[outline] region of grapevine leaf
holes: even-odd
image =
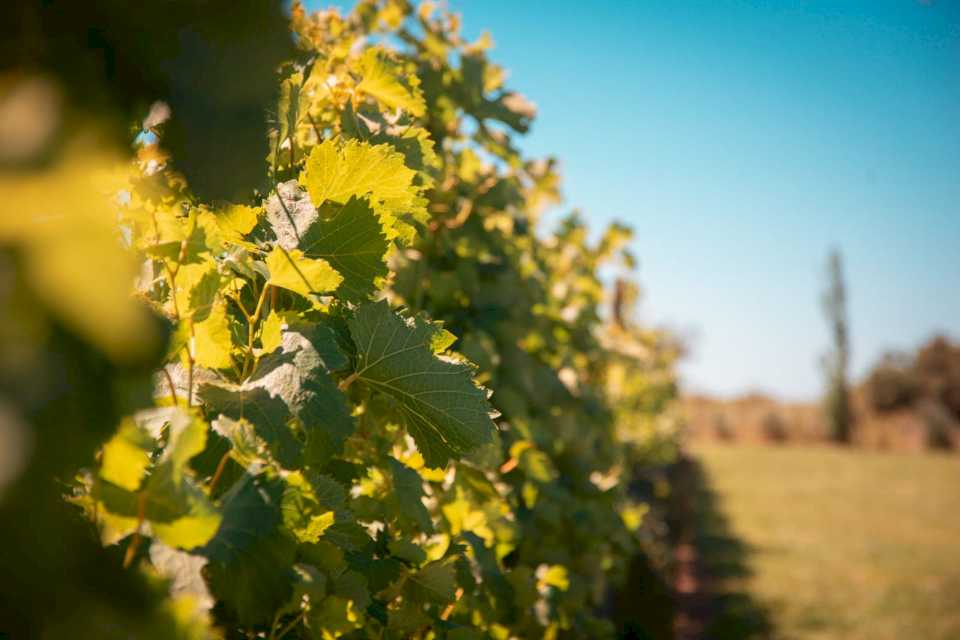
[[[262,348],[265,353],[271,353],[281,346],[282,342],[282,332],[283,322],[280,316],[272,309],[263,324],[260,337]]]
[[[284,488],[283,483],[277,480],[270,480],[246,474],[223,497],[223,517],[216,535],[198,552],[213,561],[227,563],[235,560],[238,554],[252,545],[255,541],[268,535],[280,521],[280,503]]]
[[[179,216],[172,210],[161,210],[157,212],[156,224],[157,230],[156,243],[145,246],[145,252],[152,257],[171,260],[181,264],[195,263],[203,261],[210,253],[210,244],[205,227],[199,223],[198,216],[194,213],[186,217]]]
[[[199,323],[208,317],[216,298],[220,284],[220,277],[214,262],[208,261],[181,265],[177,271],[175,280],[176,288],[176,310],[182,318],[191,318]]]
[[[491,549],[487,548],[483,539],[479,536],[471,532],[462,532],[462,536],[472,549],[474,558],[480,570],[481,577],[494,598],[497,607],[500,611],[503,618],[509,618],[515,603],[514,589],[501,570],[495,554]]]
[[[242,385],[230,385],[219,383],[202,384],[199,390],[199,396],[208,410],[213,414],[220,414],[240,424],[247,423],[253,425],[256,436],[263,440],[269,448],[274,459],[284,468],[297,468],[301,465],[300,451],[301,447],[287,423],[292,417],[289,408],[283,398],[271,392],[268,381],[261,379],[246,382]],[[249,443],[248,449],[253,454],[256,445],[240,430],[233,430],[228,436],[233,442],[236,438]]]
[[[145,473],[151,463],[150,454],[155,446],[155,440],[132,420],[128,418],[123,421],[118,432],[104,445],[100,473],[100,477],[124,489],[131,491],[138,489]]]
[[[321,219],[309,228],[303,237],[301,245],[307,257],[326,260],[345,278],[337,292],[342,299],[354,302],[366,300],[376,290],[378,282],[389,273],[384,260],[388,247],[387,239],[382,232],[380,221],[365,200],[350,198],[344,206],[329,204],[321,208]]]
[[[266,262],[270,275],[269,284],[288,289],[306,297],[312,294],[332,292],[337,289],[344,278],[325,260],[306,257],[301,250],[294,249],[288,250],[276,246],[267,257]]]
[[[393,479],[394,494],[401,520],[408,521],[415,525],[415,530],[429,533],[433,533],[433,525],[428,511],[422,501],[424,495],[421,477],[417,472],[391,457],[388,460]]]
[[[392,631],[403,634],[406,637],[412,634],[418,629],[428,626],[433,620],[424,613],[420,604],[409,600],[403,600],[399,607],[388,610],[388,628]]]
[[[415,184],[416,172],[405,164],[403,155],[385,143],[377,146],[351,139],[341,146],[333,140],[326,140],[311,151],[300,179],[314,205],[318,207],[327,202],[345,204],[352,198],[368,198],[382,225],[385,234],[389,240],[398,238],[406,242],[413,240],[415,230],[406,219],[411,218],[422,222],[429,218],[421,193],[422,188]]]
[[[143,517],[150,522],[155,537],[169,546],[190,549],[207,543],[220,525],[221,516],[206,495],[186,473],[189,460],[204,450],[206,439],[207,425],[201,420],[178,408],[168,408],[145,418],[147,424],[164,416],[168,431],[166,448],[139,494],[113,483],[101,475],[102,480],[97,484],[97,494],[107,511],[114,515],[128,518]]]
[[[229,368],[234,364],[231,357],[232,343],[229,321],[224,303],[220,302],[213,306],[208,315],[203,321],[195,323],[193,328],[194,344],[194,361],[201,366],[212,369],[224,369]]]
[[[198,552],[208,558],[207,575],[211,592],[223,605],[226,610],[242,624],[257,624],[269,621],[276,609],[284,604],[290,597],[296,577],[292,569],[296,548],[295,542],[280,531],[280,504],[285,485],[281,480],[246,475],[224,496],[224,516],[220,527],[213,539]]]
[[[342,356],[336,347],[332,332],[320,326],[312,331],[304,330],[307,335],[291,329],[283,331],[281,349],[263,359],[251,379],[240,385],[220,383],[201,385],[199,394],[209,411],[221,413],[235,420],[245,419],[253,425],[259,437],[266,441],[278,462],[287,469],[299,468],[302,464],[319,465],[341,450],[344,442],[355,428],[345,398],[330,377],[326,367],[326,359],[338,364]],[[289,424],[294,417],[306,432],[306,447],[296,438]]]
[[[288,251],[301,250],[306,258],[326,260],[344,279],[336,293],[342,298],[356,303],[367,299],[378,283],[388,272],[384,259],[388,245],[380,220],[366,199],[351,197],[343,204],[328,201],[317,212],[304,192],[293,182],[283,184],[268,202],[268,219],[277,238],[277,244]]]
[[[392,555],[408,563],[418,565],[426,561],[426,553],[418,546],[409,540],[400,539],[391,541],[388,545],[388,549]]]
[[[189,460],[201,453],[206,446],[207,425],[197,417],[186,420],[171,420],[169,424],[168,442],[162,458],[145,485],[145,515],[151,522],[156,537],[170,546],[188,549],[203,545],[213,536],[221,522],[221,516],[202,490],[194,484],[185,474]]]
[[[450,603],[455,600],[456,582],[456,577],[454,564],[455,558],[446,559],[430,562],[408,578],[411,594],[414,599],[421,602],[429,602],[443,604]]]
[[[313,498],[322,509],[334,511],[334,523],[324,531],[324,540],[334,544],[341,548],[351,550],[360,548],[369,543],[370,539],[364,528],[357,523],[354,514],[347,507],[347,492],[340,484],[331,477],[314,473],[306,473],[305,477],[309,483]]]
[[[273,618],[277,609],[281,607],[290,599],[297,576],[293,570],[296,548],[295,542],[276,529],[269,536],[257,539],[246,549],[240,552],[234,561],[228,563],[210,562],[207,573],[210,589],[226,611],[242,625],[268,624]]]
[[[425,105],[422,93],[418,86],[406,87],[400,80],[402,71],[396,68],[396,65],[389,61],[381,51],[372,48],[365,51],[361,60],[362,80],[356,89],[374,97],[379,102],[391,110],[401,108],[417,118],[425,115]]]
[[[568,569],[562,565],[551,565],[543,572],[542,576],[538,576],[543,584],[549,586],[553,587],[562,591],[566,591],[569,587]]]
[[[173,464],[159,466],[151,476],[145,489],[145,515],[151,524],[155,537],[169,546],[187,549],[191,549],[204,545],[213,537],[221,522],[221,516],[202,490],[186,478],[176,479]]]
[[[332,595],[327,597],[315,608],[311,609],[308,619],[309,627],[312,632],[312,637],[321,640],[327,640],[333,638],[338,638],[363,626],[363,617],[350,599]]]
[[[217,213],[216,219],[217,225],[225,238],[231,240],[239,240],[244,236],[252,231],[256,224],[261,211],[250,206],[240,205],[232,205]]]
[[[286,479],[286,486],[282,500],[281,509],[284,526],[293,533],[299,542],[316,543],[328,528],[335,523],[335,512],[320,502],[314,493],[310,484],[300,473],[295,472],[288,475]]]
[[[353,570],[349,570],[344,572],[336,578],[330,586],[331,594],[343,597],[351,601],[356,608],[360,611],[364,611],[369,605],[371,601],[367,580],[363,575]]]
[[[467,364],[445,361],[433,355],[432,342],[437,329],[422,320],[407,322],[392,312],[385,300],[360,306],[348,325],[357,348],[356,378],[374,389],[390,396],[398,402],[407,427],[429,467],[444,467],[450,458],[458,458],[490,441],[495,428],[490,417],[484,391],[473,384],[471,368]]]

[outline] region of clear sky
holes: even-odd
[[[854,375],[860,375],[886,348],[912,348],[939,328],[960,337],[960,0],[548,0],[449,0],[450,7],[463,15],[466,36],[490,30],[496,45],[491,57],[511,71],[508,85],[530,97],[539,107],[538,120],[520,147],[532,155],[554,155],[561,159],[567,206],[581,208],[596,226],[616,217],[634,226],[645,296],[639,314],[647,321],[666,324],[693,336],[693,353],[682,369],[687,388],[731,395],[756,388],[790,398],[814,398],[821,390],[819,356],[827,347],[827,330],[819,302],[828,250],[835,245],[843,251],[850,294]]]
[[[688,388],[727,394],[759,389],[794,398],[812,398],[821,390],[819,357],[828,345],[826,327],[819,303],[827,251],[836,244],[844,253],[850,296],[854,373],[859,374],[887,348],[912,348],[938,328],[960,335],[960,0],[898,0],[592,0],[450,0],[450,7],[462,13],[467,36],[490,30],[496,45],[491,57],[511,70],[509,84],[538,103],[539,117],[522,147],[532,155],[556,154],[562,162],[567,205],[581,207],[596,225],[617,217],[633,225],[645,294],[641,316],[693,335],[693,353],[682,369]]]

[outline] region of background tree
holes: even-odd
[[[851,426],[852,420],[849,399],[848,368],[850,355],[849,344],[849,326],[846,305],[847,292],[843,272],[842,257],[839,249],[833,249],[828,259],[827,270],[827,287],[823,296],[822,303],[829,327],[832,341],[832,350],[825,356],[824,363],[827,386],[825,402],[825,411],[831,434],[834,440],[841,443],[849,443],[851,435]]]

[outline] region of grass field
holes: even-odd
[[[832,640],[960,640],[960,458],[941,455],[917,455],[843,450],[826,447],[750,447],[735,445],[696,446],[691,453],[701,464],[701,503],[708,511],[701,517],[703,554],[727,600],[720,608],[711,638],[764,638]]]

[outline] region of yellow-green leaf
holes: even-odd
[[[562,565],[551,565],[539,576],[541,582],[545,585],[557,588],[562,591],[566,591],[569,587],[569,580],[567,568]]]
[[[356,89],[373,97],[384,106],[391,110],[398,108],[402,109],[416,117],[422,117],[425,113],[425,104],[422,93],[416,84],[416,76],[406,76],[398,66],[387,58],[384,53],[376,49],[367,49],[361,60],[362,80]],[[402,77],[410,86],[405,86]]]
[[[201,502],[194,505],[194,512],[168,523],[162,522],[150,522],[154,535],[165,544],[174,547],[184,549],[192,549],[206,544],[214,535],[219,527],[221,520],[220,514],[216,512],[211,504],[205,502]]]
[[[265,353],[270,353],[279,348],[282,342],[282,335],[283,321],[280,316],[272,309],[262,326],[261,333],[261,342],[262,348]]]
[[[323,259],[306,258],[300,250],[285,250],[276,246],[267,257],[266,262],[270,275],[269,284],[291,290],[304,296],[312,294],[333,292],[340,284],[343,277]]]
[[[250,232],[255,226],[257,222],[260,210],[246,205],[231,205],[222,211],[218,212],[216,219],[219,229],[226,239],[231,240],[238,240]]]
[[[223,303],[217,303],[213,307],[206,319],[194,324],[194,361],[201,366],[213,369],[222,369],[231,367],[233,363],[231,357],[232,342],[229,323]]]
[[[155,445],[153,438],[136,424],[131,418],[126,418],[122,423],[119,430],[103,448],[100,476],[105,480],[130,491],[137,490],[150,463],[150,453]]]
[[[327,140],[313,149],[300,176],[300,182],[307,190],[313,204],[318,208],[327,201],[346,204],[351,197],[368,198],[382,225],[387,239],[399,238],[407,242],[413,238],[415,229],[406,221],[407,217],[424,222],[428,217],[425,201],[420,195],[422,188],[414,183],[416,172],[405,164],[403,155],[387,144],[373,145],[351,139],[341,147],[334,140]]]

